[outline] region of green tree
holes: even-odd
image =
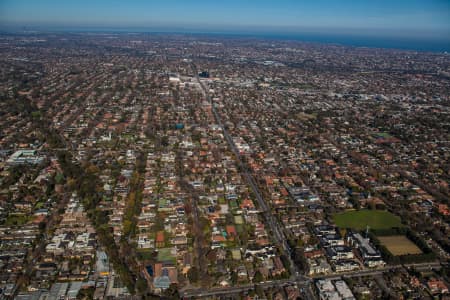
[[[169,288],[164,291],[164,295],[170,299],[180,299],[180,294],[179,296],[177,285],[175,284],[170,284]]]
[[[236,285],[238,280],[238,276],[236,272],[234,271],[232,271],[231,274],[231,281],[233,285]]]
[[[145,292],[147,289],[147,282],[144,278],[140,277],[137,279],[136,286],[136,290],[141,294],[145,293]]]
[[[260,271],[256,271],[255,276],[254,274],[253,282],[258,283],[263,281],[264,280],[263,276]]]
[[[189,281],[192,283],[197,283],[199,279],[200,275],[198,269],[195,267],[193,267],[189,269],[188,274]]]
[[[56,173],[55,179],[55,183],[58,184],[63,184],[64,182],[64,175],[62,173],[58,173],[57,175]]]

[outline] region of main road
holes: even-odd
[[[221,287],[213,288],[206,290],[201,288],[195,289],[191,289],[183,291],[180,291],[180,296],[187,298],[194,297],[196,298],[201,297],[218,296],[233,295],[254,290],[259,287],[265,289],[272,287],[292,286],[294,285],[308,293],[310,282],[306,281],[299,280],[298,282],[295,278],[293,279],[287,279],[268,281],[263,282],[254,284],[249,284],[232,287]],[[309,294],[308,299],[315,299],[315,297]]]
[[[184,298],[189,298],[191,297],[198,298],[214,296],[220,296],[233,295],[254,290],[259,287],[264,289],[272,287],[291,286],[296,286],[303,292],[303,296],[307,299],[316,299],[316,297],[311,289],[311,284],[313,280],[325,279],[336,280],[355,277],[370,276],[374,277],[375,276],[381,275],[385,272],[389,272],[398,269],[415,267],[418,270],[424,271],[428,270],[441,268],[441,264],[438,262],[429,262],[431,263],[408,264],[404,265],[388,266],[376,269],[362,270],[355,271],[344,273],[339,273],[317,276],[312,279],[304,276],[300,276],[279,280],[267,281],[255,284],[250,284],[233,287],[219,287],[206,290],[201,288],[180,291],[180,295]]]

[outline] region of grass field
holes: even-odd
[[[153,253],[155,252],[151,249],[138,249],[137,252],[139,254],[138,256],[140,260],[147,260],[152,258],[154,257]]]
[[[158,250],[157,259],[160,262],[171,262],[175,263],[176,262],[176,258],[172,255],[171,250],[170,248],[163,248]]]
[[[335,223],[338,227],[343,228],[350,228],[358,230],[364,230],[368,226],[372,229],[388,229],[394,227],[402,227],[402,225],[399,217],[396,216],[387,211],[379,210],[361,210],[359,211],[350,211],[342,213],[336,214],[333,217]]]
[[[377,237],[381,244],[385,246],[392,255],[396,256],[412,254],[422,254],[422,251],[411,241],[405,236],[401,235],[397,235],[395,236],[383,236]]]
[[[6,220],[4,224],[9,226],[16,225],[23,225],[27,223],[31,220],[31,218],[30,216],[20,215],[9,215]]]

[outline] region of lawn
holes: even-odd
[[[137,252],[139,254],[138,256],[140,260],[148,260],[154,258],[154,250],[150,249],[138,249]]]
[[[378,132],[380,133],[376,133],[373,135],[377,138],[383,138],[387,139],[388,138],[392,138],[392,137],[389,133],[385,132]]]
[[[235,217],[234,215],[234,220],[235,224],[240,225],[242,225],[244,222],[244,220],[242,216],[240,215],[236,215]]]
[[[163,248],[158,250],[157,259],[160,262],[171,262],[175,263],[176,262],[176,258],[172,255],[172,248]]]
[[[335,214],[333,218],[336,225],[341,228],[350,228],[358,230],[364,230],[368,226],[372,229],[387,229],[395,227],[402,227],[400,218],[394,215],[387,211],[379,210],[361,210],[359,211],[350,211],[343,213]]]
[[[6,220],[5,223],[5,225],[12,226],[12,225],[16,225],[20,226],[25,224],[29,222],[31,218],[30,216],[20,215],[9,215]]]
[[[231,249],[232,257],[235,260],[241,260],[242,256],[241,258],[241,253],[239,249],[233,249],[232,251]]]
[[[382,245],[384,245],[392,255],[396,256],[412,254],[422,254],[422,251],[411,241],[407,237],[403,235],[397,235],[395,236],[383,236],[377,237]]]

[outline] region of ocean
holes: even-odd
[[[353,34],[325,33],[286,33],[280,32],[272,33],[244,31],[231,31],[221,30],[216,32],[212,31],[204,31],[200,29],[195,29],[173,28],[169,29],[157,28],[119,28],[99,27],[101,28],[85,27],[49,28],[40,27],[42,28],[28,28],[42,32],[48,31],[55,32],[74,32],[119,33],[142,33],[165,34],[180,34],[229,38],[252,38],[276,40],[288,40],[328,44],[333,44],[358,47],[383,48],[406,50],[421,51],[437,52],[441,53],[445,52],[450,53],[450,35],[437,37],[433,36],[404,37],[400,36],[384,36],[380,33],[379,35],[365,35],[361,33],[357,35]],[[18,32],[21,30],[14,30]]]

